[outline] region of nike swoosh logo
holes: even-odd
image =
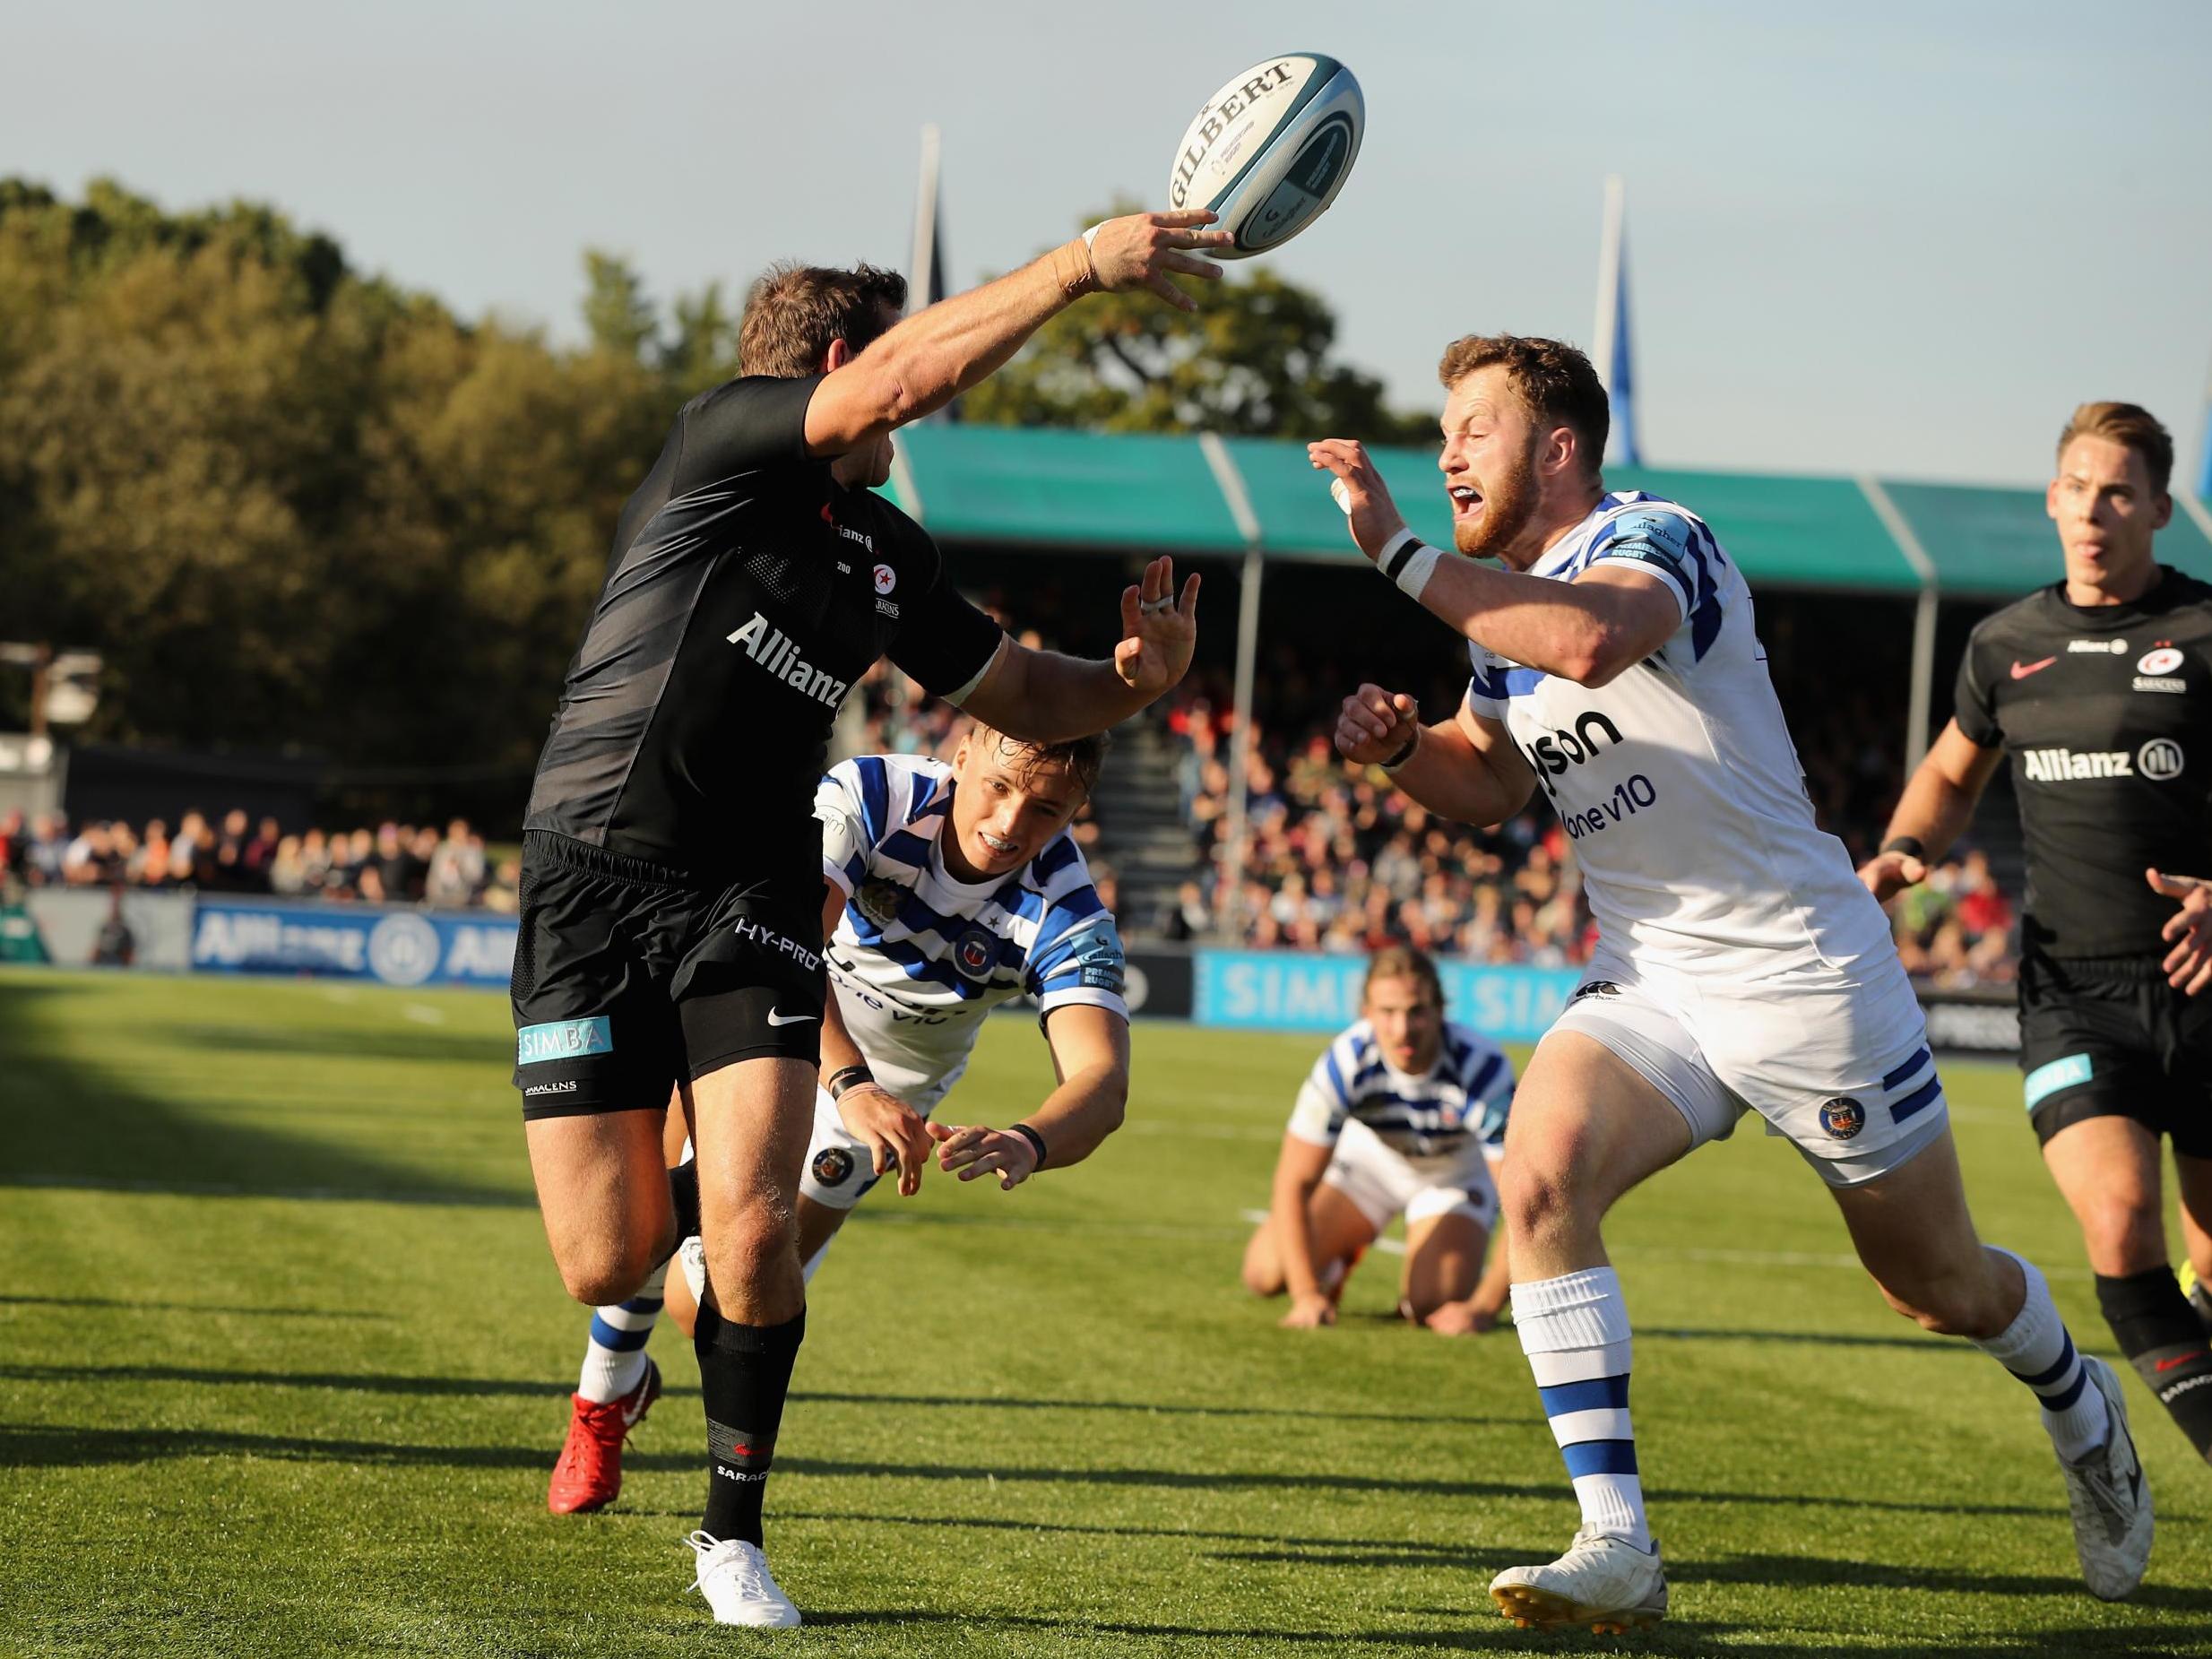
[[[642,1399],[635,1409],[625,1409],[622,1413],[622,1421],[626,1428],[635,1426],[643,1415],[646,1408]]]
[[[2010,665],[2010,677],[2016,680],[2022,679],[2052,665],[2059,659],[2054,655],[2029,664],[2024,664],[2017,660]]]
[[[780,1026],[815,1020],[820,1017],[813,1015],[784,1015],[772,1009],[766,1017],[766,1023],[772,1026]]]
[[[2181,1365],[2201,1360],[2206,1356],[2202,1353],[2190,1353],[2171,1359],[2156,1361],[2156,1371],[2161,1373]]]

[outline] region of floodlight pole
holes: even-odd
[[[1620,175],[1609,175],[1603,184],[1603,210],[1596,305],[1589,359],[1610,396],[1615,390],[1611,384],[1614,359],[1616,324],[1619,316],[1620,269],[1625,220],[1625,182]]]

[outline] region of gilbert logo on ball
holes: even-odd
[[[1258,63],[1225,84],[1205,101],[1185,134],[1171,170],[1168,198],[1172,208],[1205,208],[1217,214],[1217,227],[1233,234],[1234,245],[1206,250],[1214,257],[1246,258],[1283,244],[1326,210],[1347,177],[1360,146],[1364,123],[1364,101],[1356,78],[1336,60],[1320,54],[1289,54]]]

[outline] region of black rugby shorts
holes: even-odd
[[[2021,962],[2021,1065],[2026,1076],[2026,1102],[2040,1144],[2078,1121],[2105,1115],[2128,1118],[2172,1140],[2177,1154],[2212,1159],[2212,992],[2191,999],[2167,984],[2157,956],[2056,960],[2030,953]]]
[[[524,834],[516,950],[510,991],[518,1041],[514,1082],[522,1093],[525,1119],[664,1108],[673,1086],[743,1059],[780,1056],[817,1065],[826,984],[821,952],[819,890],[799,879],[703,886],[650,862],[617,855],[546,831]]]

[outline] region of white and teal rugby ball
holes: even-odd
[[[1242,258],[1267,251],[1290,239],[1327,209],[1348,176],[1361,143],[1364,122],[1363,94],[1351,72],[1332,57],[1318,54],[1290,54],[1263,61],[1226,83],[1204,104],[1183,139],[1171,171],[1169,199],[1171,208],[1206,208],[1217,214],[1217,227],[1234,233],[1234,245],[1205,250],[1211,257]]]

